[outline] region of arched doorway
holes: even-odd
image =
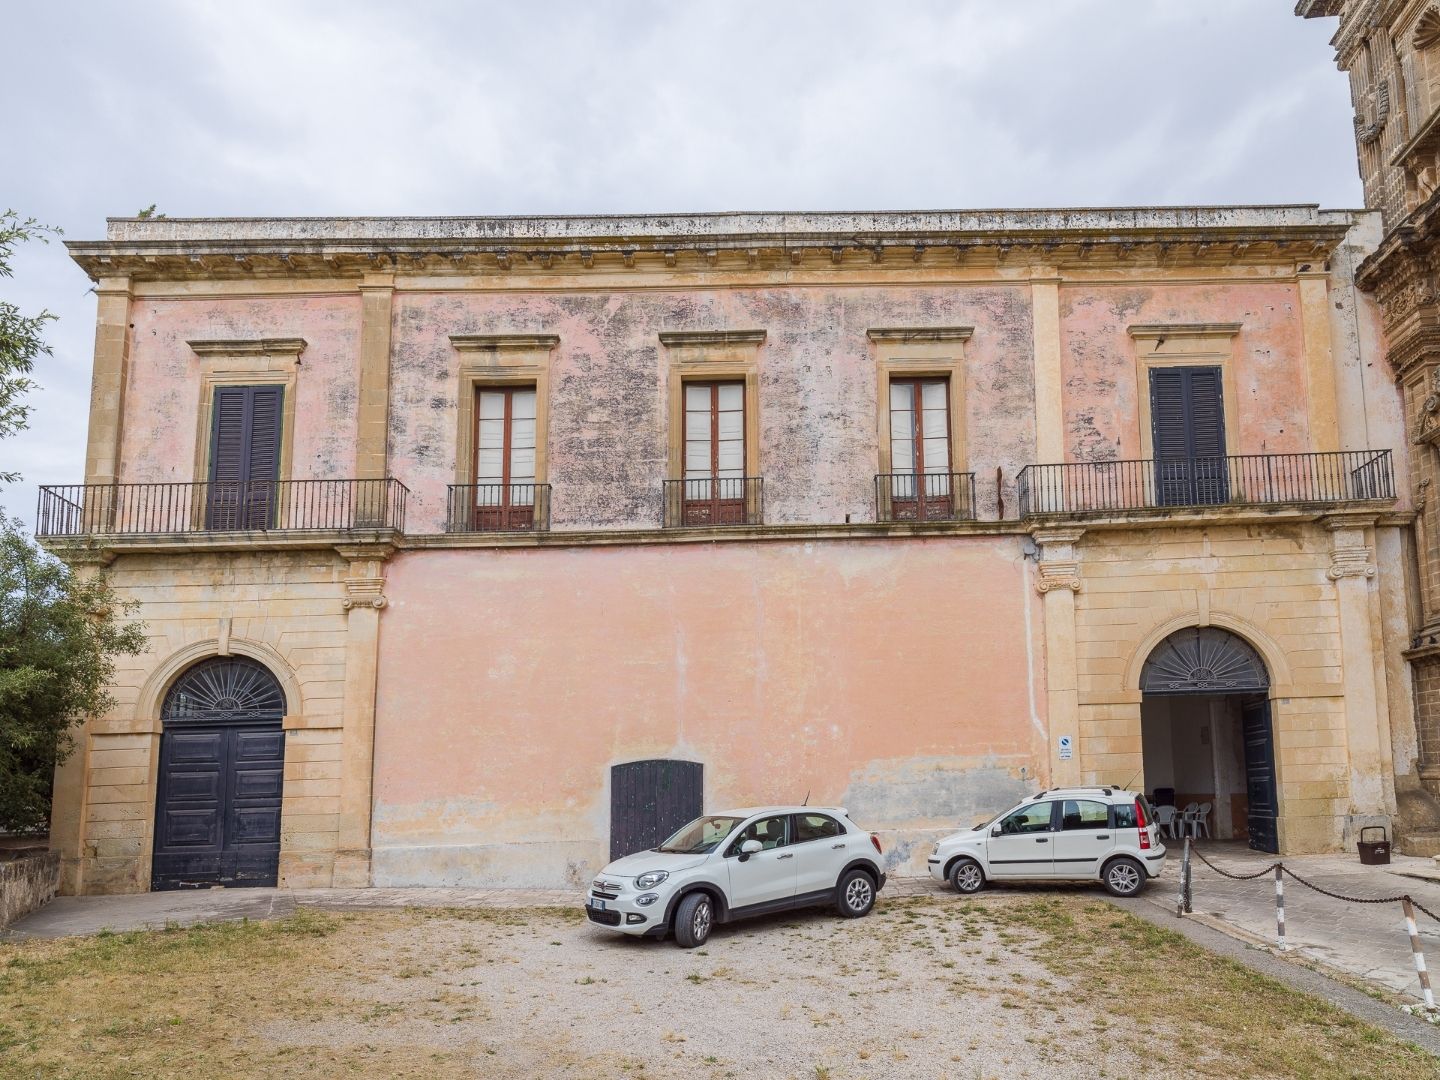
[[[1156,805],[1211,804],[1210,833],[1216,839],[1244,839],[1255,850],[1278,852],[1278,803],[1267,667],[1258,652],[1238,635],[1217,627],[1191,627],[1175,631],[1158,644],[1146,660],[1141,673],[1143,762],[1145,779]]]
[[[279,682],[266,667],[245,657],[218,657],[201,661],[186,670],[167,692],[162,707],[162,729],[151,888],[165,890],[216,885],[262,887],[277,884],[283,778],[285,697]]]

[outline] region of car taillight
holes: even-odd
[[[872,833],[870,836],[870,840],[878,855],[883,853],[880,842],[877,835]]]
[[[1137,799],[1134,805],[1136,819],[1139,826],[1139,848],[1146,851],[1151,847],[1147,824],[1142,803]]]

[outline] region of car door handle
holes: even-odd
[[[794,857],[794,853],[785,853],[777,856],[777,860],[789,859]]]
[[[1048,843],[1050,839],[1046,838],[1036,838],[1036,843]]]
[[[832,849],[842,849],[846,847],[846,843],[837,843],[832,845]]]
[[[1097,840],[1106,840],[1110,839],[1109,834],[1098,834],[1096,837]]]

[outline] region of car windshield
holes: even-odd
[[[660,852],[683,854],[706,854],[711,852],[745,819],[731,816],[702,816],[689,823],[665,840],[656,850]]]

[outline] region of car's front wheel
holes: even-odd
[[[869,874],[859,869],[852,869],[844,874],[837,883],[836,900],[836,907],[839,914],[847,918],[858,918],[867,915],[873,907],[876,899],[875,883]]]
[[[677,907],[674,924],[674,935],[676,943],[683,948],[693,948],[703,945],[709,937],[714,921],[714,907],[711,898],[703,892],[695,892],[684,897]]]
[[[949,880],[953,888],[958,892],[964,894],[971,894],[979,891],[985,886],[985,878],[983,870],[975,860],[967,858],[960,858],[952,865],[949,875]]]
[[[1122,857],[1113,860],[1106,865],[1102,873],[1102,880],[1107,890],[1113,895],[1119,897],[1130,897],[1139,893],[1146,883],[1146,873],[1143,867],[1134,859]]]

